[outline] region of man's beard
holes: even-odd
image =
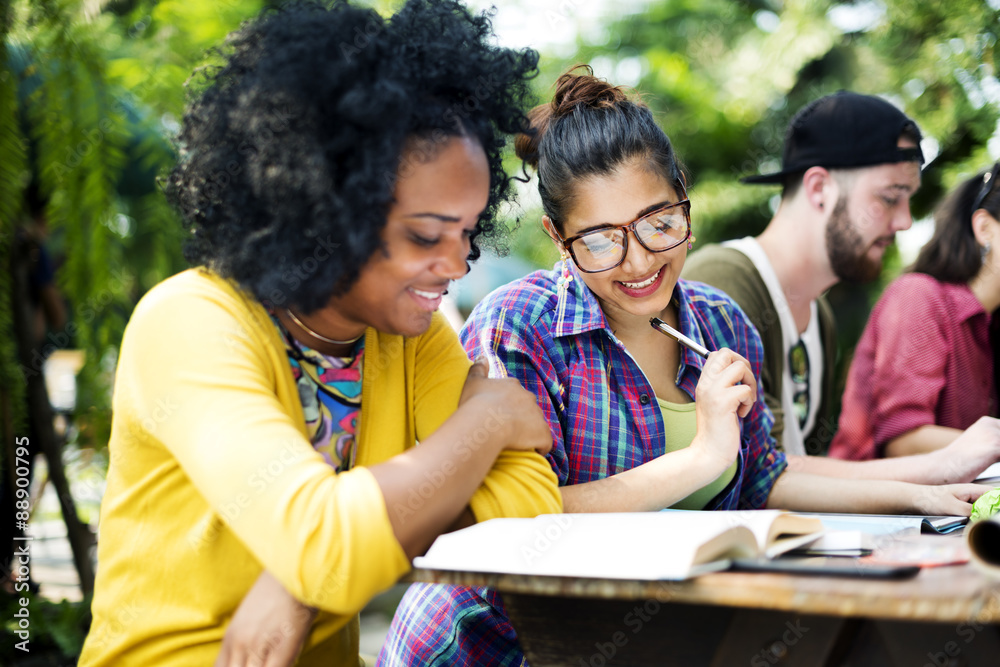
[[[828,257],[833,271],[840,281],[855,283],[864,283],[873,281],[880,276],[882,265],[881,260],[872,260],[867,257],[867,249],[861,236],[855,228],[848,213],[846,197],[840,196],[826,228],[826,241]]]

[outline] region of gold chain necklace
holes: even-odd
[[[326,337],[314,331],[303,322],[288,308],[286,308],[286,312],[293,321],[303,330],[315,338],[329,344],[342,345],[352,344],[358,341],[364,334],[364,332],[353,339],[347,340],[337,340]]]

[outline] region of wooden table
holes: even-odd
[[[684,582],[668,582],[521,576],[416,569],[409,580],[497,588],[502,594],[509,615],[531,667],[559,666],[600,667],[607,665],[676,665],[684,667],[746,665],[757,667],[776,665],[879,667],[1000,666],[1000,581],[989,580],[968,564],[924,569],[913,579],[898,581],[760,573],[715,573]]]

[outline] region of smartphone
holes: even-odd
[[[921,569],[919,565],[898,565],[872,564],[860,562],[853,558],[837,557],[821,557],[787,558],[773,559],[733,559],[731,571],[756,572],[774,572],[815,576],[857,577],[869,579],[904,579],[914,577]]]

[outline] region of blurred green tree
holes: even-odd
[[[126,322],[138,298],[152,285],[183,267],[181,229],[156,187],[154,176],[174,160],[167,139],[183,109],[183,84],[196,65],[211,61],[204,50],[218,43],[245,18],[260,12],[263,2],[189,3],[141,0],[4,0],[0,5],[0,200],[0,379],[0,422],[6,443],[29,432],[33,451],[43,451],[49,463],[49,476],[57,491],[84,594],[92,589],[93,575],[88,552],[93,539],[79,519],[61,463],[60,438],[55,432],[42,372],[44,359],[56,348],[76,347],[85,351],[87,361],[79,377],[75,418],[70,435],[78,445],[103,449],[110,430],[110,389],[117,351]],[[29,278],[42,241],[56,263],[56,282],[71,311],[68,324],[39,338],[33,331]],[[3,447],[3,474],[9,478],[13,460],[10,447]],[[28,204],[28,191],[43,205],[41,214]]]

